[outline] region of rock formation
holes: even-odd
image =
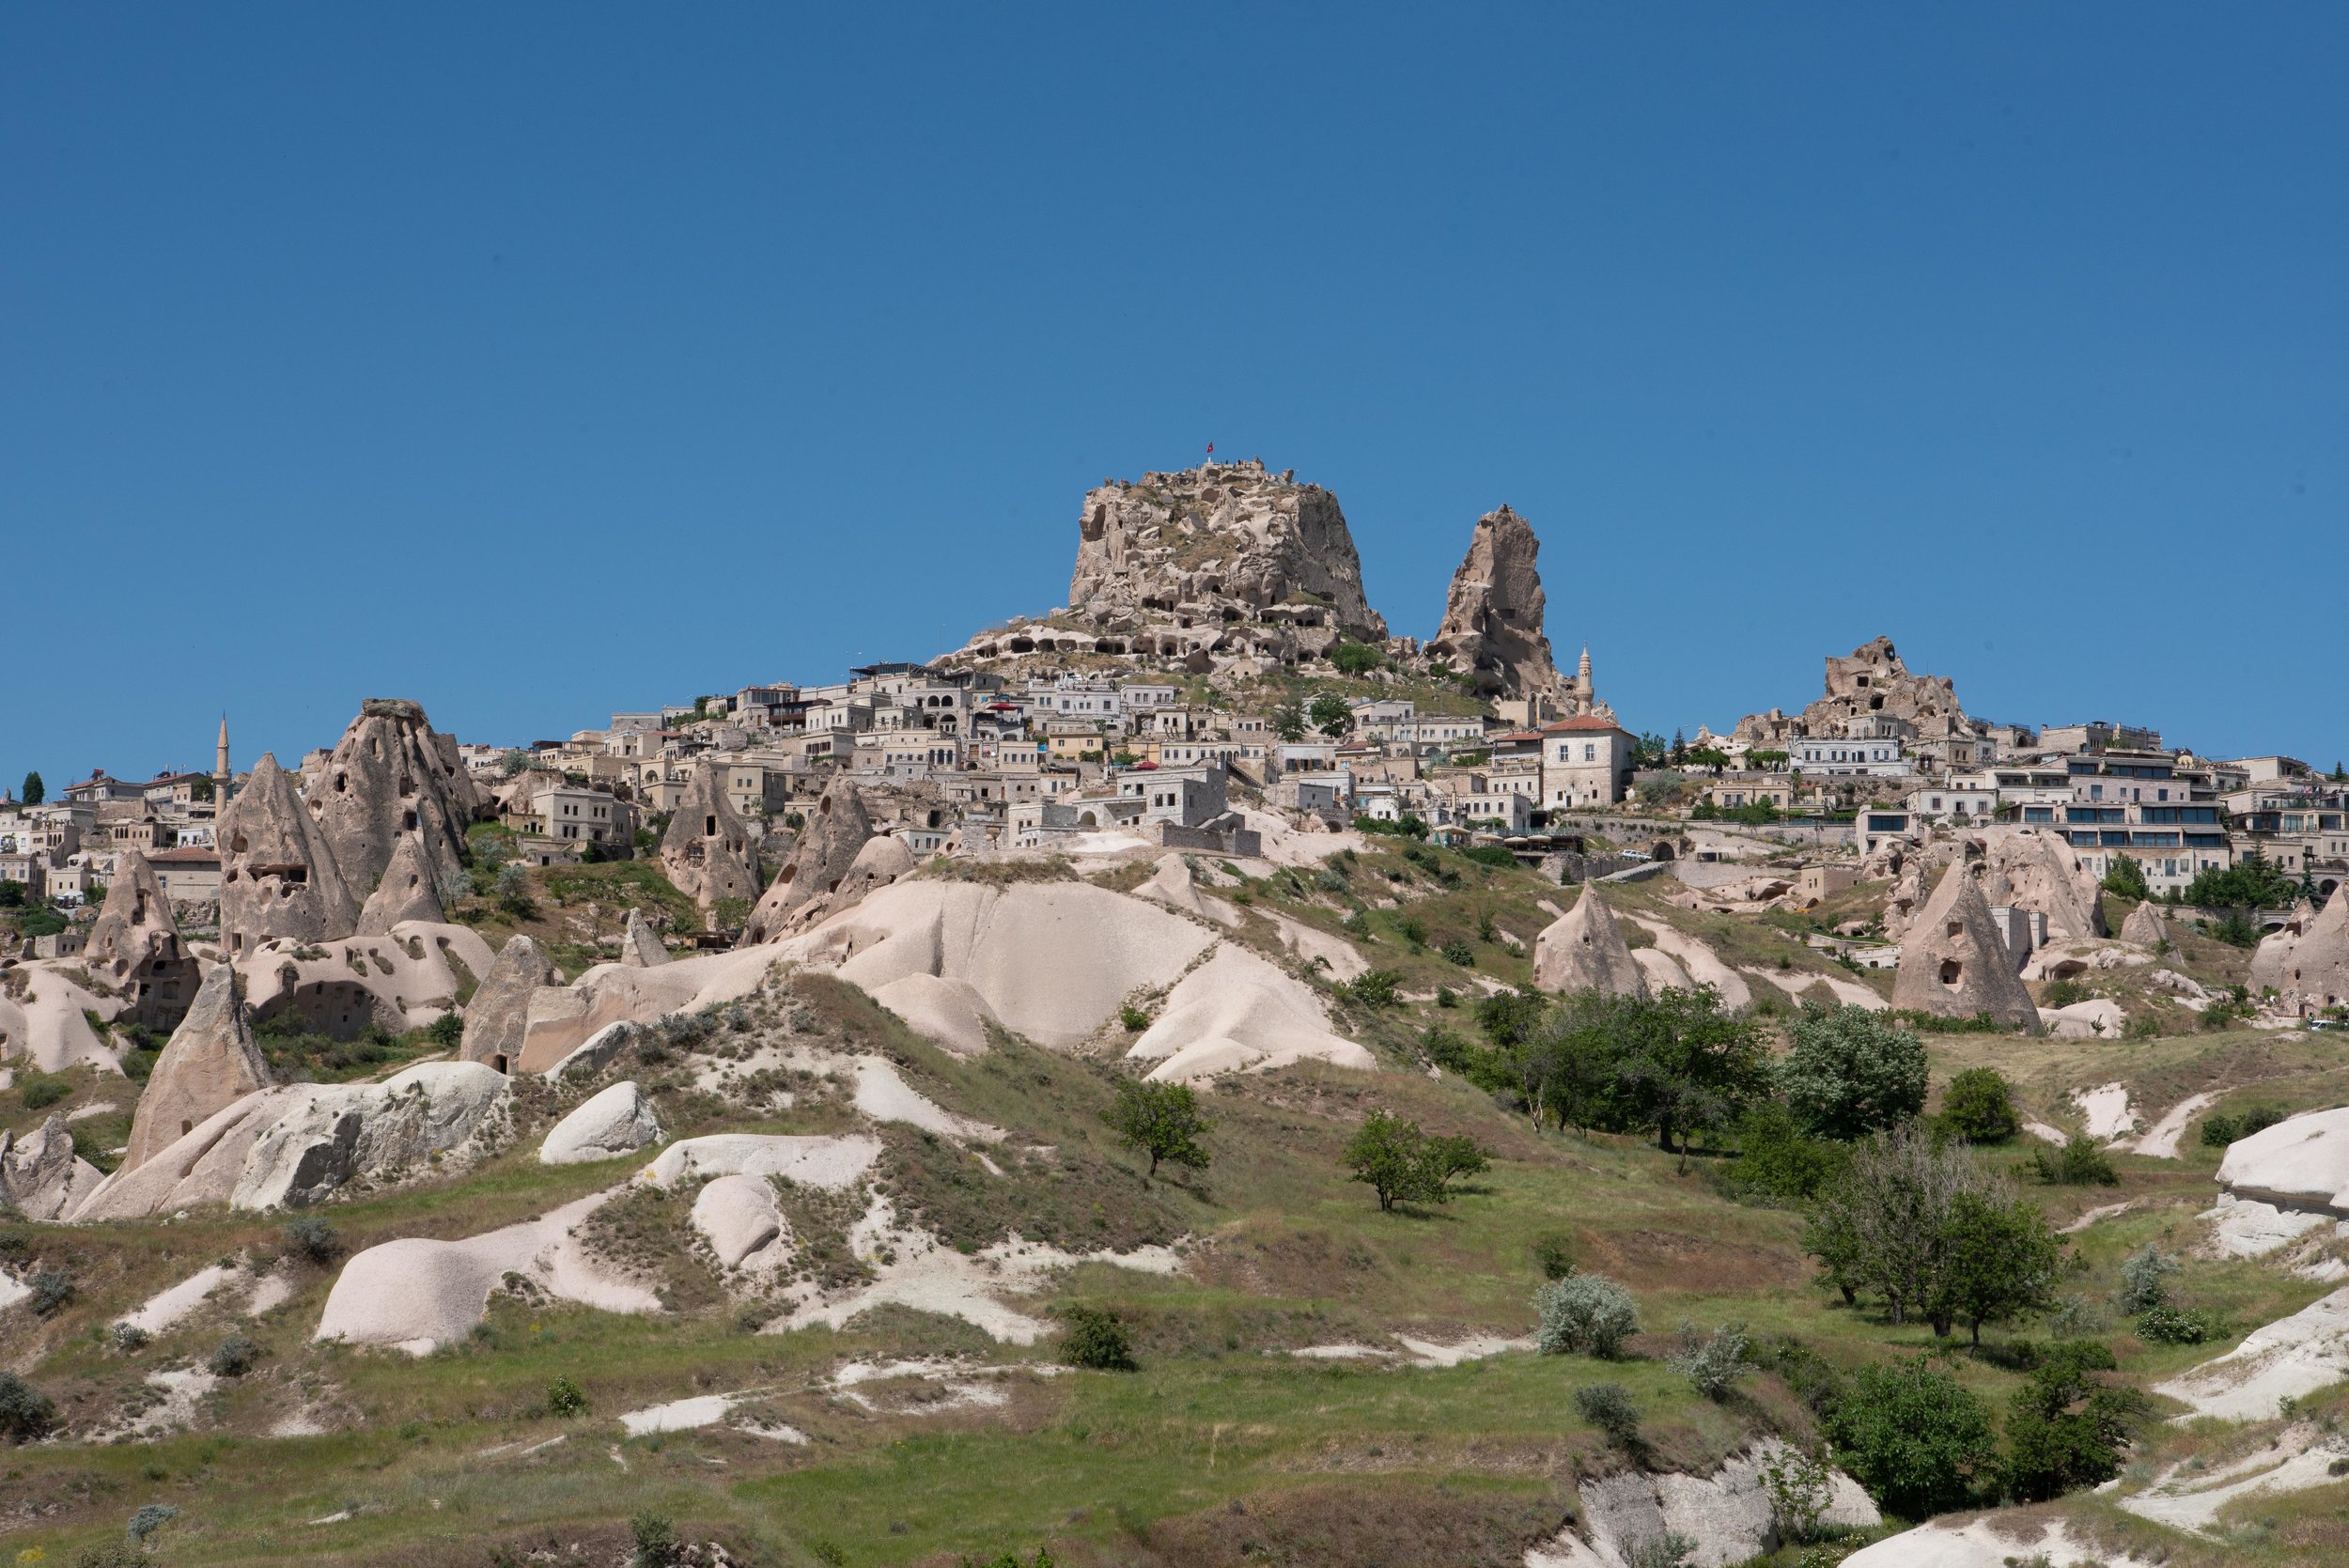
[[[348,885],[356,890],[371,889],[392,862],[397,846],[408,836],[418,840],[436,888],[454,878],[461,869],[465,828],[478,813],[481,798],[459,758],[454,738],[432,731],[419,704],[405,699],[367,698],[310,789],[308,804]]]
[[[817,922],[834,909],[830,898],[839,893],[873,833],[870,819],[857,789],[845,775],[835,775],[808,814],[791,855],[759,900],[740,939],[745,946],[777,939]]]
[[[2124,920],[2120,935],[2122,940],[2152,950],[2157,948],[2170,939],[2159,905],[2149,899],[2139,904]]]
[[[1530,523],[1505,505],[1477,521],[1468,552],[1453,577],[1442,623],[1425,651],[1463,674],[1472,674],[1484,691],[1511,697],[1555,691],[1560,682],[1544,626],[1546,598],[1536,566],[1538,543]]]
[[[468,1005],[459,1057],[464,1062],[485,1063],[506,1073],[520,1063],[532,996],[538,987],[553,984],[553,968],[529,936],[517,934],[502,948]]]
[[[1606,903],[1588,883],[1574,907],[1539,933],[1534,949],[1534,978],[1538,988],[1558,992],[1600,991],[1611,995],[1648,996],[1646,982]]]
[[[2079,857],[2055,832],[2030,828],[1988,829],[1979,840],[1967,840],[1968,848],[1979,842],[1983,851],[1983,896],[1988,906],[2018,908],[2046,916],[2049,939],[2084,939],[2107,935],[2097,878]]]
[[[1178,473],[1148,473],[1138,482],[1110,480],[1086,495],[1079,521],[1080,541],[1066,607],[1039,621],[1018,621],[979,634],[958,654],[977,660],[1064,650],[1140,655],[1180,660],[1201,673],[1239,660],[1277,663],[1324,656],[1343,636],[1383,645],[1388,628],[1364,599],[1358,554],[1337,499],[1328,491],[1253,463],[1212,463]]]
[[[334,940],[354,933],[358,908],[327,839],[304,806],[292,778],[266,753],[222,814],[216,829],[222,862],[221,932],[231,955],[241,955],[270,938],[285,937],[306,942]]]
[[[14,1206],[25,1219],[42,1222],[64,1220],[102,1184],[104,1174],[74,1153],[71,1132],[62,1112],[54,1113],[39,1129],[20,1141],[10,1132],[0,1130],[0,1199]]]
[[[2037,1011],[2017,971],[2017,955],[2010,953],[1992,920],[1974,866],[1962,862],[1952,865],[1903,939],[1903,950],[1895,979],[1892,1007],[1951,1017],[1971,1017],[1984,1014],[2011,1027],[2034,1032],[2040,1025]]]
[[[223,963],[208,967],[194,1003],[159,1057],[139,1099],[120,1171],[131,1172],[224,1109],[269,1085],[271,1074],[249,1029],[244,1003],[237,993],[235,970]]]
[[[660,855],[671,882],[693,899],[707,916],[721,899],[739,898],[748,902],[760,896],[750,843],[750,833],[723,790],[720,770],[707,761],[697,764],[661,843]]]
[[[1873,714],[1909,724],[1920,740],[1972,734],[1974,727],[1958,704],[1952,678],[1909,674],[1890,639],[1880,636],[1845,657],[1826,659],[1826,693],[1792,718],[1776,709],[1741,718],[1735,730],[1736,737],[1755,745],[1777,745],[1796,737],[1843,736],[1850,721]]]
[[[552,1165],[588,1162],[617,1157],[661,1141],[662,1131],[652,1101],[635,1081],[623,1081],[610,1085],[571,1110],[546,1135],[537,1157],[541,1163]]]
[[[621,945],[620,963],[637,967],[652,967],[671,962],[672,958],[661,939],[637,909],[630,908]]]
[[[355,934],[362,937],[384,935],[402,921],[416,921],[435,924],[446,924],[446,915],[436,889],[436,877],[419,834],[403,835],[359,915]]]
[[[83,962],[90,973],[128,1000],[122,1019],[156,1029],[174,1025],[189,1006],[196,981],[194,964],[182,945],[168,898],[147,858],[133,847],[122,851],[99,916],[86,941]]]
[[[2349,882],[2344,882],[2313,918],[2295,915],[2283,928],[2262,941],[2251,965],[2250,986],[2255,994],[2275,991],[2275,1004],[2284,1013],[2304,1016],[2349,1003]]]

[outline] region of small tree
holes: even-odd
[[[1119,1083],[1115,1101],[1104,1113],[1104,1119],[1123,1142],[1149,1156],[1149,1174],[1154,1176],[1162,1160],[1203,1171],[1210,1159],[1200,1140],[1212,1125],[1200,1111],[1194,1090],[1188,1084],[1128,1080]]]
[[[2145,1397],[2133,1389],[2108,1383],[2096,1374],[2114,1372],[2117,1364],[2109,1349],[2094,1341],[2076,1341],[2050,1345],[2024,1387],[2015,1393],[2006,1428],[2009,1451],[2004,1479],[2019,1502],[2045,1501],[2075,1489],[2101,1484],[2120,1472],[2122,1448],[2133,1424],[2146,1412]]]
[[[1352,712],[1350,705],[1342,697],[1328,692],[1314,698],[1308,710],[1308,715],[1314,726],[1323,734],[1333,737],[1346,733],[1352,727]]]
[[[1136,1371],[1130,1342],[1120,1318],[1112,1312],[1090,1306],[1073,1305],[1060,1311],[1066,1326],[1060,1358],[1066,1364],[1094,1370]]]
[[[1921,1356],[1912,1360],[1859,1369],[1844,1394],[1830,1406],[1826,1422],[1840,1464],[1889,1511],[1915,1520],[1964,1505],[1993,1475],[1996,1454],[1992,1423],[1981,1401]]]
[[[1952,1319],[1968,1323],[1972,1343],[1979,1346],[1983,1323],[2011,1321],[2050,1311],[2063,1246],[2037,1205],[2007,1192],[1968,1190],[1956,1194],[1944,1234],[1944,1287],[1929,1312],[1937,1333],[1946,1333]]]
[[[0,1434],[13,1443],[35,1441],[46,1436],[55,1426],[55,1409],[53,1402],[13,1373],[0,1371]]]
[[[1585,1353],[1603,1359],[1614,1358],[1629,1336],[1638,1331],[1637,1303],[1630,1292],[1617,1282],[1598,1274],[1577,1272],[1541,1286],[1533,1297],[1538,1319],[1536,1342],[1540,1354]]]
[[[1995,1069],[1985,1068],[1964,1069],[1952,1077],[1943,1094],[1942,1118],[1952,1130],[1971,1143],[1996,1143],[2012,1137],[2019,1128],[2019,1120],[2013,1105],[2009,1084]]]
[[[39,772],[35,770],[27,772],[23,779],[21,791],[22,803],[29,806],[45,802],[45,784]]]
[[[1334,645],[1330,656],[1331,663],[1344,675],[1359,675],[1379,667],[1385,660],[1380,650],[1369,644],[1342,640]]]
[[[659,1514],[645,1512],[630,1516],[630,1525],[633,1546],[630,1568],[663,1568],[675,1560],[680,1545],[677,1532],[670,1519]]]
[[[2120,1177],[2106,1151],[2089,1137],[2076,1133],[2058,1149],[2036,1148],[2031,1151],[2031,1162],[2038,1179],[2049,1185],[2117,1185]]]
[[[2167,1305],[2169,1300],[2167,1278],[2177,1272],[2180,1266],[2177,1257],[2162,1253],[2154,1243],[2149,1242],[2125,1259],[2121,1270],[2122,1283],[2118,1297],[2119,1304],[2124,1312],[2135,1315]]]
[[[1428,1136],[1415,1123],[1406,1122],[1380,1109],[1370,1112],[1343,1155],[1352,1179],[1373,1187],[1382,1211],[1391,1211],[1402,1201],[1448,1202],[1452,1180],[1488,1169],[1488,1156],[1472,1139],[1462,1136]]]
[[[1922,1110],[1928,1079],[1925,1051],[1917,1034],[1860,1007],[1807,1004],[1792,1028],[1793,1049],[1774,1069],[1780,1091],[1806,1132],[1815,1136],[1850,1140],[1910,1120]]]
[[[2129,855],[2116,855],[2101,884],[2103,891],[2141,902],[2152,895],[2140,863]]]

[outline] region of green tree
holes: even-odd
[[[21,793],[21,802],[27,805],[39,804],[45,802],[45,784],[40,773],[36,770],[27,772],[23,779]]]
[[[1829,1279],[1850,1295],[1859,1287],[1872,1287],[1885,1297],[1895,1324],[1906,1323],[1911,1314],[1941,1315],[1952,1270],[1951,1234],[1960,1193],[1990,1191],[1992,1181],[1963,1144],[1939,1145],[1910,1125],[1890,1129],[1856,1145],[1846,1172],[1812,1212],[1805,1247],[1820,1259]]]
[[[2120,1473],[2122,1447],[2148,1408],[2143,1394],[2097,1375],[2116,1371],[2117,1362],[2106,1345],[2091,1341],[2059,1343],[2047,1348],[2026,1384],[2014,1394],[2006,1428],[2008,1449],[2004,1479],[2018,1502],[2045,1501],[2078,1488],[2097,1485]]]
[[[1486,1170],[1489,1157],[1472,1139],[1455,1136],[1428,1136],[1415,1123],[1403,1121],[1382,1109],[1371,1112],[1349,1143],[1343,1157],[1353,1180],[1372,1186],[1382,1211],[1392,1211],[1399,1202],[1448,1202],[1451,1181]]]
[[[1345,698],[1331,693],[1325,693],[1313,699],[1308,713],[1314,726],[1324,735],[1335,737],[1346,733],[1352,727],[1352,713],[1350,706]]]
[[[2255,848],[2232,867],[2204,869],[2185,889],[2184,903],[2210,908],[2268,908],[2290,904],[2297,885]]]
[[[1835,1447],[1837,1462],[1889,1511],[1912,1520],[1965,1505],[1994,1475],[1996,1452],[1990,1419],[1983,1404],[1954,1380],[1922,1358],[1859,1370],[1845,1392],[1831,1405],[1825,1423]]]
[[[1944,1250],[1941,1291],[1928,1312],[1937,1334],[1947,1335],[1952,1319],[1968,1324],[1972,1344],[1979,1346],[1984,1322],[2008,1322],[2049,1311],[2064,1246],[2036,1204],[2004,1190],[1961,1190],[1955,1197],[1941,1238]]]
[[[2019,1119],[2013,1106],[2010,1086],[2000,1074],[1990,1068],[1969,1068],[1953,1075],[1943,1094],[1942,1121],[1956,1134],[1972,1143],[1996,1143],[2012,1137],[2019,1128]]]
[[[1330,656],[1331,661],[1341,674],[1359,676],[1384,664],[1384,655],[1379,649],[1369,644],[1341,640],[1332,649]]]
[[[1274,734],[1281,740],[1294,742],[1301,740],[1305,733],[1306,720],[1304,710],[1297,701],[1291,699],[1276,706],[1270,717],[1270,723]]]
[[[2140,863],[2131,856],[2116,855],[2101,884],[2103,890],[2126,898],[2142,901],[2152,896]]]
[[[1752,1021],[1722,1011],[1718,991],[1709,986],[1688,990],[1667,988],[1651,1000],[1623,999],[1608,1020],[1615,1063],[1614,1105],[1629,1126],[1655,1129],[1661,1150],[1679,1153],[1685,1172],[1689,1135],[1733,1124],[1768,1084],[1768,1063],[1759,1032]]]
[[[1805,1132],[1817,1137],[1852,1141],[1915,1117],[1923,1108],[1929,1082],[1925,1050],[1917,1034],[1859,1006],[1828,1006],[1807,1002],[1792,1028],[1793,1048],[1774,1070],[1778,1089]]]
[[[1195,1092],[1189,1084],[1128,1080],[1119,1083],[1114,1103],[1104,1113],[1104,1119],[1124,1142],[1149,1156],[1149,1174],[1154,1175],[1162,1160],[1194,1169],[1206,1169],[1210,1159],[1200,1140],[1211,1125],[1199,1110]]]

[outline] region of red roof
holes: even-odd
[[[1551,722],[1543,726],[1542,733],[1547,734],[1562,732],[1610,732],[1630,734],[1616,722],[1595,717],[1583,716]]]

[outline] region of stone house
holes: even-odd
[[[1549,809],[1610,804],[1623,800],[1629,786],[1636,738],[1619,724],[1600,717],[1579,717],[1548,723],[1540,731],[1543,804]]]
[[[217,904],[221,886],[221,862],[217,850],[208,846],[182,846],[155,851],[147,857],[157,879],[175,906]]]
[[[630,806],[611,794],[563,784],[540,792],[532,800],[532,832],[562,845],[583,846],[590,842],[626,856],[632,851],[634,825]]]
[[[1198,827],[1228,810],[1224,771],[1219,765],[1174,771],[1163,769],[1134,769],[1122,774],[1117,782],[1120,794],[1138,796],[1145,800],[1142,820],[1146,824],[1172,822],[1184,827]]]
[[[1792,808],[1797,791],[1796,782],[1786,774],[1759,770],[1738,770],[1724,773],[1709,782],[1704,792],[1704,800],[1718,809],[1734,810],[1755,804],[1766,804],[1782,811]]]

